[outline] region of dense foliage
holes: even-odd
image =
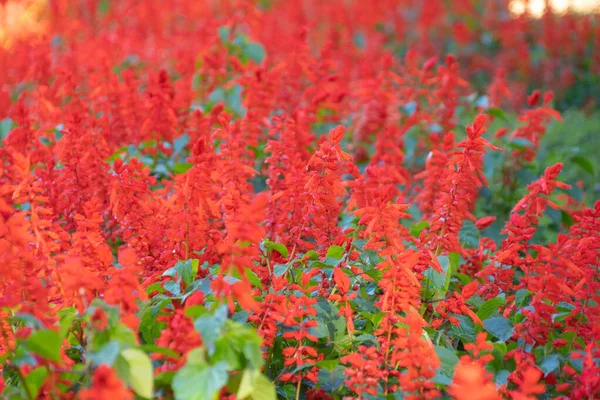
[[[600,25],[596,15],[546,15],[538,20],[509,14],[508,1],[438,0],[301,1],[51,0],[24,7],[36,24],[0,41],[0,257],[0,394],[7,399],[91,399],[174,398],[179,400],[246,399],[475,399],[598,398],[600,391],[600,201],[595,202],[594,127],[580,134],[562,122],[561,109],[582,105],[581,111],[568,111],[567,122],[586,117],[594,106],[600,68]]]

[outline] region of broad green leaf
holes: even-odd
[[[411,236],[415,238],[418,238],[422,231],[430,226],[430,223],[426,221],[422,221],[412,226],[410,230]]]
[[[438,260],[443,272],[438,272],[432,267],[428,268],[424,273],[427,284],[422,286],[425,292],[425,298],[437,300],[442,299],[445,297],[447,290],[450,284],[452,273],[451,275],[450,263],[447,256],[439,256]]]
[[[435,345],[434,347],[438,358],[440,362],[440,366],[437,372],[450,378],[453,377],[455,365],[460,361],[454,350],[449,349],[444,347]]]
[[[364,343],[369,343],[374,346],[379,347],[379,343],[374,335],[370,334],[363,334],[353,338],[356,343],[366,344]]]
[[[2,140],[6,138],[13,127],[13,122],[10,118],[6,118],[1,121],[0,122],[0,139]]]
[[[278,264],[273,267],[273,272],[274,276],[279,277],[283,276],[288,270],[289,269],[288,265],[282,264]]]
[[[261,374],[259,370],[255,369],[244,369],[241,374],[241,378],[239,386],[236,394],[238,399],[243,399],[251,395],[254,389],[256,382],[258,378]]]
[[[524,150],[525,149],[530,148],[533,146],[532,142],[526,139],[522,138],[514,138],[508,145],[513,148],[520,150]]]
[[[531,295],[530,291],[529,291],[525,289],[518,289],[515,295],[515,303],[517,307],[523,307],[529,304],[530,300],[530,295]]]
[[[540,368],[544,374],[545,375],[547,375],[555,370],[559,367],[560,363],[560,356],[557,354],[551,354],[547,356],[543,359],[543,360],[539,365]]]
[[[182,357],[176,352],[168,348],[158,346],[154,345],[142,345],[141,344],[140,349],[148,353],[156,353],[164,355],[173,358],[178,359]]]
[[[172,385],[173,392],[176,400],[214,400],[217,394],[227,382],[228,375],[226,362],[220,362],[212,366],[205,363],[193,362],[189,362],[177,372],[173,378]]]
[[[165,322],[157,321],[157,318],[164,312],[163,310],[171,304],[171,300],[167,298],[160,299],[157,295],[149,302],[144,304],[141,308],[138,314],[140,318],[139,332],[142,336],[145,343],[154,343],[158,338],[165,327]]]
[[[595,176],[594,164],[588,159],[580,155],[576,155],[570,159],[582,169],[593,177],[594,176]]]
[[[459,235],[460,242],[466,247],[474,248],[479,245],[480,235],[479,231],[476,226],[475,223],[469,220],[465,220],[461,228]]]
[[[120,322],[111,332],[110,338],[113,340],[117,340],[123,344],[127,346],[136,346],[137,342],[137,334],[125,325]]]
[[[260,289],[264,288],[263,287],[262,283],[256,273],[249,268],[245,268],[245,273],[249,283],[256,287]]]
[[[278,253],[287,258],[289,253],[288,254],[288,249],[282,244],[273,242],[269,240],[265,240],[264,245],[264,247],[272,251],[273,250],[277,251]]]
[[[243,49],[243,55],[247,57],[252,60],[258,64],[262,62],[265,57],[265,50],[261,44],[257,43],[247,43]]]
[[[486,110],[486,113],[491,116],[496,117],[505,121],[508,121],[508,119],[506,116],[506,115],[502,109],[495,107],[493,107]]]
[[[60,361],[60,349],[62,340],[58,332],[50,330],[40,330],[32,333],[27,340],[27,347],[33,352],[47,359],[54,361]]]
[[[478,312],[477,310],[477,315],[482,321],[487,319],[491,317],[497,311],[500,306],[505,304],[505,299],[497,297],[486,301],[480,306]]]
[[[25,378],[25,384],[27,388],[28,393],[33,397],[31,398],[37,398],[38,393],[40,389],[43,385],[46,379],[48,374],[48,370],[45,366],[41,366],[31,371]]]
[[[345,376],[345,367],[339,365],[332,371],[328,371],[324,369],[320,369],[318,376],[319,383],[321,388],[327,392],[332,393],[337,391],[344,386]]]
[[[215,339],[220,335],[221,330],[227,319],[228,307],[226,303],[216,308],[214,314],[206,314],[199,317],[194,321],[194,328],[201,334],[204,344],[210,353],[213,349]]]
[[[180,163],[175,163],[173,167],[173,172],[176,174],[183,174],[187,172],[193,166],[192,164],[179,162]]]
[[[112,366],[117,358],[121,347],[118,341],[113,340],[105,344],[101,347],[96,352],[92,352],[88,354],[88,359],[92,364],[97,366],[101,364],[106,364]]]
[[[328,359],[317,362],[317,366],[318,366],[328,371],[333,371],[339,364],[340,363],[338,359]]]
[[[495,383],[497,388],[499,388],[507,384],[509,375],[510,375],[510,371],[506,370],[501,370],[496,374],[495,379]]]
[[[244,271],[245,276],[249,283],[256,287],[261,289],[263,288],[262,283],[258,277],[255,272],[254,272],[249,268],[245,268]],[[233,269],[235,270],[230,271],[229,275],[227,278],[231,280],[230,284],[232,283],[243,280],[240,273],[237,269]],[[220,267],[214,269],[213,274],[220,272]]]
[[[215,340],[214,353],[211,357],[211,361],[226,361],[230,370],[240,370],[245,368],[260,369],[264,363],[261,348],[262,340],[255,329],[228,320],[223,333]]]
[[[341,261],[343,257],[344,253],[344,249],[342,247],[335,245],[334,245],[329,248],[327,252],[326,257],[323,261],[325,264],[333,266],[337,266]]]
[[[329,329],[326,323],[322,321],[318,321],[316,326],[309,328],[309,333],[319,339],[323,338],[328,337],[330,336]]]
[[[45,326],[44,325],[38,318],[30,314],[26,313],[18,313],[12,317],[11,320],[15,322],[22,322],[32,327],[41,329]]]
[[[255,380],[253,389],[251,393],[248,398],[252,400],[277,400],[276,392],[275,387],[264,374],[260,374]]]
[[[164,289],[166,290],[173,295],[177,297],[181,295],[181,287],[179,281],[168,281],[163,284]]]
[[[151,361],[147,354],[140,350],[133,348],[122,350],[121,355],[127,362],[129,367],[126,380],[135,392],[140,396],[144,398],[152,398],[154,382],[153,377],[153,369]]]
[[[337,342],[345,336],[346,330],[346,320],[339,315],[339,309],[334,305],[323,299],[318,299],[315,309],[317,312],[316,320],[318,321],[320,329],[322,324],[326,326],[329,333],[329,340],[332,342]]]
[[[458,326],[452,325],[451,329],[452,335],[460,339],[464,342],[475,342],[476,336],[474,325],[473,321],[469,317],[462,315],[454,314],[450,314],[454,317],[457,318],[460,322]]]
[[[163,273],[163,276],[167,276],[175,278],[176,276],[183,280],[183,281],[187,286],[193,281],[197,274],[199,265],[199,260],[195,259],[190,259],[186,260],[177,262],[174,266],[170,268]],[[175,294],[172,290],[168,289],[170,292]]]
[[[499,316],[489,318],[483,321],[485,330],[501,341],[505,341],[511,338],[514,331],[514,327],[504,317]]]
[[[68,307],[61,310],[58,314],[60,317],[60,326],[59,335],[62,339],[66,337],[77,315],[77,311],[72,307]]]
[[[449,253],[448,257],[449,261],[449,266],[452,273],[451,275],[453,276],[457,273],[460,261],[460,254],[455,252],[451,252],[453,253]]]

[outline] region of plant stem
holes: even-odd
[[[300,392],[302,379],[300,377],[297,384],[296,395],[295,400],[299,400],[300,396]]]

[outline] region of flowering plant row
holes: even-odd
[[[0,394],[8,399],[277,399],[477,399],[596,398],[600,392],[599,295],[600,204],[587,197],[581,182],[562,183],[562,170],[594,176],[594,164],[579,154],[546,165],[542,155],[547,127],[561,121],[552,92],[534,90],[523,100],[510,90],[521,67],[506,63],[483,90],[470,85],[477,72],[469,69],[465,35],[458,35],[459,55],[432,56],[442,50],[423,38],[455,17],[484,12],[497,17],[486,32],[496,34],[498,25],[522,24],[523,32],[537,32],[523,20],[509,20],[473,0],[421,11],[413,2],[227,2],[69,2],[51,1],[43,12],[46,30],[0,47],[6,102],[0,104],[2,142],[0,180]],[[422,35],[407,52],[399,48],[403,37],[390,35],[389,25],[400,29],[402,21],[418,25]],[[417,23],[402,10],[385,13],[399,3],[420,11]],[[596,27],[593,17],[570,17],[587,24],[582,43]],[[501,49],[489,57],[507,61]],[[361,3],[369,12],[353,13]],[[567,65],[575,53],[559,59]]]

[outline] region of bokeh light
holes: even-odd
[[[600,12],[600,0],[517,0],[512,0],[509,7],[511,12],[515,17],[526,13],[531,16],[537,18],[541,17],[547,10],[547,4],[550,12],[561,15],[570,12],[584,14],[596,13]]]
[[[0,47],[10,47],[12,43],[23,38],[42,34],[46,29],[46,24],[42,17],[42,15],[47,6],[47,0],[30,0],[10,1],[0,2]]]

